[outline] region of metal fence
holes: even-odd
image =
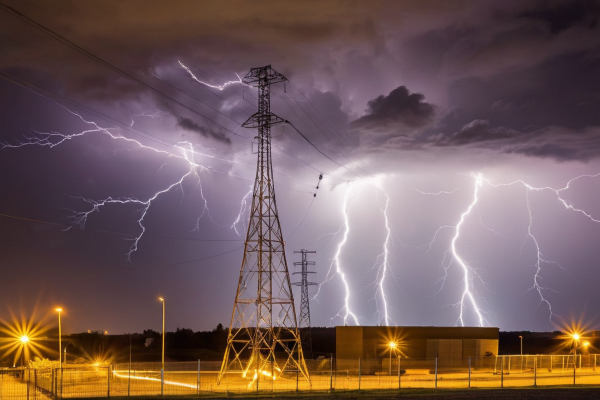
[[[198,396],[217,392],[238,393],[292,391],[338,391],[415,388],[493,388],[584,385],[600,385],[600,355],[587,355],[545,355],[503,356],[453,360],[441,359],[388,358],[368,359],[344,359],[324,358],[316,360],[307,360],[308,380],[300,371],[277,372],[274,365],[271,371],[229,371],[217,382],[221,362],[192,362],[166,363],[163,372],[160,363],[115,364],[107,366],[89,365],[68,365],[61,369],[0,369],[0,400],[9,399],[49,399],[90,397],[174,395]]]

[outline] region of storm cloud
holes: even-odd
[[[414,128],[422,127],[431,121],[435,113],[434,107],[430,104],[424,101],[424,95],[419,93],[412,93],[404,86],[400,86],[390,92],[387,96],[381,95],[367,103],[367,108],[365,111],[365,115],[353,121],[352,126],[356,128],[375,130],[386,130],[399,125]]]
[[[212,139],[227,144],[231,144],[231,139],[224,134],[200,125],[188,118],[180,117],[178,119],[177,126],[185,130],[193,132],[199,133],[202,137]]]

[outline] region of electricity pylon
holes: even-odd
[[[300,328],[304,328],[302,336],[303,349],[307,353],[309,358],[312,358],[312,342],[310,328],[311,328],[310,313],[308,290],[308,286],[317,284],[313,282],[308,282],[308,274],[316,272],[312,271],[308,271],[308,265],[315,265],[315,261],[307,261],[307,254],[316,254],[316,251],[310,251],[303,249],[299,251],[294,251],[294,253],[302,253],[302,262],[294,262],[294,266],[301,266],[301,272],[294,272],[293,275],[300,274],[301,276],[301,281],[293,283],[293,285],[301,287],[301,300],[299,324]]]
[[[308,374],[302,351],[289,273],[285,255],[284,242],[276,206],[271,151],[271,126],[286,121],[270,112],[270,85],[288,80],[269,66],[251,69],[242,81],[247,85],[258,87],[258,111],[241,126],[258,129],[258,156],[252,203],[242,263],[225,353],[218,379],[219,384],[227,372],[241,372],[242,376],[250,379],[258,386],[259,378],[274,380],[280,375],[293,371],[293,377],[298,372],[308,380]]]

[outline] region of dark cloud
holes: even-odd
[[[536,158],[547,158],[559,161],[582,161],[586,162],[600,156],[600,131],[596,126],[582,131],[578,131],[565,128],[552,126],[534,130],[521,132],[503,126],[495,127],[487,120],[474,120],[450,136],[442,134],[432,135],[427,139],[435,146],[443,147],[447,146],[471,148],[475,147],[487,149],[495,153],[516,154]]]
[[[190,119],[188,118],[179,117],[178,120],[177,125],[183,129],[194,132],[200,133],[203,137],[213,139],[222,143],[231,144],[231,139],[222,133],[216,132],[208,128],[199,125]]]
[[[422,127],[430,122],[435,114],[434,106],[424,101],[424,95],[419,93],[410,93],[408,89],[404,86],[400,86],[390,92],[387,96],[381,95],[367,103],[368,108],[365,115],[353,121],[352,127],[375,130],[386,129],[399,125],[415,128]]]
[[[578,1],[572,2],[562,1],[544,2],[538,4],[539,8],[524,11],[520,16],[536,21],[540,21],[547,25],[551,34],[555,35],[567,29],[574,27],[582,27],[593,28],[597,25],[600,14],[600,6],[597,2],[591,1]]]
[[[438,141],[437,145],[454,145],[458,146],[481,142],[493,141],[518,137],[519,132],[509,128],[503,127],[493,127],[488,120],[474,120],[468,124],[464,125],[462,129],[448,137]]]
[[[543,158],[549,158],[558,161],[580,161],[587,162],[600,156],[600,129],[596,127],[589,128],[582,131],[576,131],[559,127],[548,127],[523,135],[523,141],[512,141],[503,145],[502,152],[512,154],[518,154],[530,157]]]

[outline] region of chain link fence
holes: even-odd
[[[144,363],[101,365],[68,365],[61,369],[42,369],[14,368],[0,370],[0,399],[39,400],[49,399],[170,395],[198,396],[217,392],[230,393],[301,391],[342,391],[417,388],[443,389],[472,388],[494,388],[583,385],[600,385],[600,355],[519,355],[461,359],[456,360],[400,358],[354,359],[321,358],[316,360],[307,360],[308,378],[300,371],[290,371],[279,373],[275,365],[262,371],[228,371],[219,381],[218,377],[221,365],[219,361],[166,363],[164,372],[160,363]]]

